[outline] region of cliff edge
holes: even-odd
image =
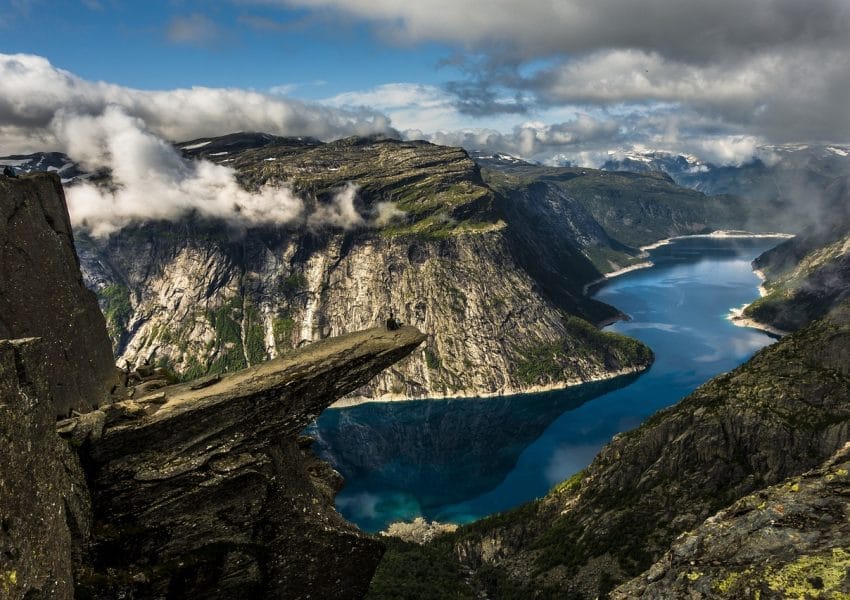
[[[40,173],[19,178],[0,177],[0,339],[41,337],[50,398],[56,414],[67,416],[71,410],[86,412],[106,401],[116,380],[111,343],[95,294],[84,286],[65,199],[58,175]]]
[[[310,441],[299,436],[305,425],[339,397],[363,385],[383,369],[410,354],[426,337],[413,327],[371,329],[312,344],[281,358],[225,376],[214,376],[145,393],[142,386],[110,396],[117,383],[105,326],[92,293],[84,289],[60,185],[54,176],[38,175],[18,179],[0,178],[1,239],[0,272],[0,437],[5,456],[0,468],[0,597],[12,600],[91,598],[362,598],[384,550],[382,544],[345,521],[333,508],[333,498],[342,481],[339,475],[309,452]],[[73,409],[73,417],[56,422]]]

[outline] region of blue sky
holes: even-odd
[[[5,138],[0,151],[49,144],[60,147],[55,114],[96,114],[115,102],[167,139],[229,133],[226,129],[260,127],[279,134],[313,134],[323,138],[378,132],[509,153],[544,161],[592,164],[613,151],[656,149],[692,153],[721,164],[750,160],[764,144],[807,142],[846,143],[850,138],[850,3],[845,0],[640,0],[536,0],[421,0],[412,3],[389,0],[168,0],[141,2],[126,0],[4,0],[0,6],[0,72],[0,132]],[[47,62],[12,60],[19,53],[42,58]],[[223,100],[229,112],[217,112],[212,105]],[[207,90],[188,94],[181,90],[199,86]]]
[[[444,45],[423,42],[410,46],[383,44],[366,24],[313,14],[302,9],[285,9],[239,3],[199,1],[124,1],[0,2],[6,21],[0,40],[0,53],[34,53],[50,59],[51,63],[87,79],[103,80],[131,87],[153,90],[195,86],[234,87],[266,90],[283,85],[299,85],[293,95],[314,99],[389,82],[406,81],[437,83],[458,73],[455,69],[437,64],[451,53]]]

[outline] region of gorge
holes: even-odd
[[[757,299],[759,282],[749,262],[785,238],[698,238],[680,239],[651,251],[649,258],[655,266],[612,278],[595,289],[592,297],[621,309],[630,319],[607,327],[638,339],[653,349],[656,361],[646,373],[551,392],[481,399],[433,400],[396,403],[372,403],[325,411],[307,433],[317,439],[315,450],[341,473],[347,482],[337,497],[337,506],[345,516],[369,532],[385,529],[393,521],[409,521],[418,516],[434,521],[464,523],[504,510],[546,494],[553,486],[584,468],[610,438],[639,424],[656,411],[679,401],[711,378],[737,366],[773,340],[762,332],[736,327],[728,320],[729,309]]]

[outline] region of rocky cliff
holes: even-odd
[[[49,401],[58,415],[68,415],[71,410],[87,411],[107,400],[112,387],[117,383],[110,343],[95,295],[84,286],[75,249],[70,221],[59,179],[56,175],[41,174],[19,178],[0,177],[0,339],[41,337],[49,385]]]
[[[850,178],[835,180],[822,194],[831,207],[829,219],[807,228],[794,238],[765,253],[754,261],[754,265],[766,279],[763,286],[764,297],[744,308],[744,316],[784,331],[794,331],[814,319],[820,318],[846,299],[850,289]]]
[[[846,445],[821,467],[745,497],[707,520],[697,528],[677,538],[670,550],[643,575],[614,590],[610,597],[623,600],[639,597],[664,598],[757,598],[774,599],[797,598],[842,598],[850,593],[850,445]]]
[[[0,465],[0,597],[10,599],[46,599],[69,600],[74,598],[73,570],[75,558],[79,557],[79,540],[86,535],[90,522],[89,499],[83,471],[78,457],[55,432],[55,408],[51,401],[54,378],[45,357],[50,355],[50,348],[37,337],[19,340],[0,340],[0,443],[3,449],[3,459]]]
[[[473,583],[492,597],[591,598],[609,593],[616,584],[639,574],[664,555],[677,535],[700,525],[705,519],[747,495],[817,467],[850,440],[850,361],[850,306],[844,303],[824,317],[758,353],[750,362],[708,383],[676,405],[658,413],[636,430],[620,435],[604,448],[590,466],[536,502],[465,527],[434,544],[474,573]],[[379,577],[404,579],[400,572],[390,575],[379,571]]]
[[[641,259],[635,245],[671,235],[711,230],[734,220],[734,201],[709,199],[656,174],[612,176],[601,172],[561,169],[482,176],[480,168],[463,150],[416,142],[356,138],[327,143],[254,134],[237,134],[179,144],[187,158],[203,158],[233,167],[246,189],[287,184],[306,200],[308,216],[327,206],[346,184],[357,186],[353,204],[362,221],[348,229],[307,221],[288,227],[234,230],[226,225],[188,218],[178,223],[149,223],[130,226],[106,239],[85,238],[80,247],[87,283],[98,292],[120,358],[134,364],[146,361],[167,363],[185,378],[239,368],[281,355],[305,343],[382,322],[389,313],[430,333],[425,347],[354,394],[361,399],[499,394],[561,386],[644,369],[650,354],[619,338],[597,335],[570,315],[595,324],[617,316],[616,309],[584,298],[583,287],[601,275]]]
[[[54,337],[0,340],[0,438],[5,452],[0,471],[0,597],[18,600],[89,598],[362,597],[384,547],[343,520],[333,509],[333,497],[341,482],[339,475],[309,452],[310,441],[300,438],[301,429],[326,407],[414,350],[425,338],[415,328],[373,329],[321,341],[252,369],[157,389],[149,383],[108,393],[115,382],[112,367],[101,372],[81,361],[75,370],[54,362],[55,348],[80,348],[78,356],[64,357],[70,362],[109,350],[103,320],[84,320],[96,306],[91,295],[85,295],[70,233],[61,189],[54,176],[37,175],[16,180],[2,180],[6,248],[0,270],[7,281],[21,281],[26,297],[43,300],[39,308],[54,329]],[[34,308],[19,301],[5,304],[2,323],[23,323]],[[70,396],[78,409],[71,418],[55,421]],[[60,384],[78,396],[56,394]],[[51,249],[57,255],[40,257]]]
[[[318,342],[298,352],[228,376],[162,388],[151,394],[115,404],[101,412],[103,424],[87,442],[84,453],[90,484],[94,519],[87,560],[78,573],[78,595],[94,598],[134,597],[217,598],[361,598],[384,549],[381,544],[341,518],[333,508],[333,495],[341,483],[339,475],[309,453],[309,441],[299,441],[300,431],[328,405],[411,352],[425,337],[414,328],[405,327],[393,332],[380,327]]]

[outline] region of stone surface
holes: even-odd
[[[89,438],[84,448],[90,479],[95,519],[88,563],[79,572],[80,593],[92,598],[136,597],[271,598],[362,598],[384,549],[380,542],[356,529],[333,510],[333,495],[339,484],[338,475],[308,452],[298,434],[320,412],[340,396],[356,388],[415,349],[426,338],[413,327],[393,331],[377,328],[318,342],[292,354],[208,383],[200,388],[190,383],[158,389],[153,402],[144,396],[107,408],[110,416],[100,439]]]
[[[619,600],[634,598],[759,598],[766,599],[803,598],[844,598],[850,596],[850,443],[819,468],[743,498],[677,539],[669,551],[644,574],[617,588],[610,597]]]
[[[0,340],[0,445],[2,452],[0,463],[0,598],[7,600],[69,600],[74,597],[72,567],[75,551],[88,529],[88,499],[83,472],[77,457],[55,433],[53,407],[50,401],[50,377],[44,361],[44,344],[38,339]]]
[[[72,409],[85,412],[107,400],[115,379],[111,345],[95,295],[84,286],[75,249],[68,213],[59,179],[55,175],[38,174],[17,178],[0,177],[0,338],[42,337],[44,369],[49,382],[48,393],[55,415],[67,416]]]

